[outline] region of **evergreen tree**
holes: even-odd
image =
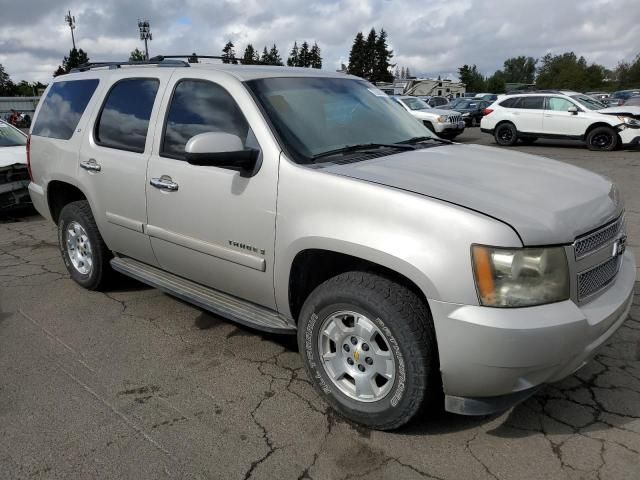
[[[281,66],[283,65],[283,61],[275,44],[274,43],[271,49],[270,48],[269,55],[270,63],[273,65],[277,65]]]
[[[401,71],[400,78],[402,79],[406,79],[406,71],[404,65],[401,69]]]
[[[299,50],[297,44],[297,42],[294,42],[294,46],[292,47],[291,51],[287,60],[287,65],[291,67],[295,67],[298,66],[299,60]]]
[[[376,64],[376,46],[377,36],[374,28],[372,28],[369,33],[367,39],[365,43],[364,52],[365,52],[364,59],[364,68],[365,78],[371,81],[374,81],[374,71]]]
[[[309,47],[308,42],[304,41],[301,46],[299,53],[298,64],[297,66],[307,68],[311,66],[311,61]]]
[[[235,56],[234,44],[230,41],[229,40],[221,52],[223,52],[222,57],[222,62],[227,64],[231,63],[234,64],[238,64],[237,60]]]
[[[396,65],[394,72],[394,78],[395,80],[399,80],[401,78],[400,75],[400,71],[398,67]]]
[[[187,60],[189,64],[190,63],[199,63],[199,60],[197,55],[194,51],[191,56],[189,56]]]
[[[393,65],[391,65],[389,61],[393,56],[393,51],[389,50],[387,43],[387,32],[383,29],[381,29],[375,44],[375,59],[372,78],[374,82],[393,82],[393,75],[390,71]]]
[[[89,62],[89,58],[87,54],[81,49],[71,48],[68,58],[66,55],[63,59],[62,65],[54,72],[54,77],[63,74],[69,73],[73,69],[79,67],[79,66]]]
[[[266,46],[264,46],[262,55],[260,59],[260,61],[264,64],[268,65],[272,63],[271,62],[269,54],[267,50]]]
[[[466,85],[466,90],[470,92],[482,92],[486,90],[484,77],[480,72],[479,73],[475,64],[471,66],[465,64],[461,67],[458,70],[460,81]]]
[[[310,64],[311,68],[322,69],[322,62],[321,51],[319,47],[315,41],[314,44],[311,48],[310,53]]]
[[[502,72],[504,76],[504,81],[510,83],[521,83],[530,84],[534,82],[537,60],[531,57],[519,56],[517,57],[510,58],[504,61],[504,71]]]
[[[410,67],[406,67],[405,72],[405,79],[407,79],[411,78],[411,74],[409,68]]]
[[[142,61],[146,60],[145,55],[146,54],[137,48],[136,48],[130,53],[129,60],[130,61]]]
[[[257,53],[252,45],[253,44],[248,44],[244,52],[241,62],[242,64],[247,65],[254,64],[257,59],[258,58],[259,58]]]
[[[0,64],[0,96],[12,96],[15,86],[11,79],[9,75],[5,70],[2,64]]]
[[[350,53],[349,58],[348,73],[357,76],[364,78],[365,76],[365,41],[362,32],[358,32],[354,40]]]

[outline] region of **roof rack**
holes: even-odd
[[[549,89],[538,89],[526,90],[522,89],[524,90],[513,90],[505,94],[508,95],[531,94],[563,94],[563,92],[559,90]]]
[[[228,59],[228,57],[218,56],[204,55],[192,54],[194,53],[186,55],[159,55],[151,58],[150,61],[162,61],[166,59],[171,59],[190,58],[194,57],[198,59],[214,59],[223,60]],[[268,63],[258,60],[251,60],[251,63],[244,63],[244,58],[235,58],[238,64],[247,65],[269,65]]]
[[[185,61],[173,60],[166,60],[162,57],[155,57],[147,61],[125,61],[117,62],[119,61],[109,62],[87,62],[71,70],[70,73],[87,71],[96,68],[108,67],[110,69],[116,69],[125,66],[153,65],[171,67],[190,67],[189,63]]]

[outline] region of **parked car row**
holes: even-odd
[[[410,96],[393,96],[391,98],[424,124],[430,130],[442,138],[453,139],[464,131],[465,127],[465,122],[460,112],[443,109],[438,109],[434,108],[419,98]]]
[[[26,158],[26,149],[27,137],[23,132],[4,121],[0,119],[0,212],[5,213],[10,210],[23,206],[28,206],[31,202],[28,191],[29,177]]]

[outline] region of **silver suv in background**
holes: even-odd
[[[451,143],[439,138],[375,87],[360,78],[311,69],[169,62],[160,58],[144,66],[101,64],[53,79],[37,109],[28,147],[32,177],[29,189],[37,210],[57,224],[61,255],[72,279],[87,289],[107,289],[118,271],[238,323],[267,331],[296,334],[308,377],[322,398],[343,416],[372,428],[396,429],[425,409],[443,408],[456,413],[476,415],[502,411],[531,395],[544,384],[562,379],[584,365],[625,320],[632,301],[636,270],[633,254],[625,249],[624,208],[617,188],[606,178],[566,164],[511,151]]]

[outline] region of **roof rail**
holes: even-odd
[[[524,90],[513,90],[509,92],[506,93],[506,95],[532,94],[563,94],[563,92],[559,90],[549,89],[541,89],[537,90],[537,89],[526,90],[522,89]]]
[[[110,69],[116,69],[125,66],[153,65],[171,67],[190,67],[189,63],[185,61],[175,60],[166,60],[161,57],[155,57],[147,61],[136,61],[92,62],[87,62],[71,70],[70,73],[87,71],[96,68],[102,68],[107,67]]]
[[[213,59],[224,60],[228,57],[206,55],[190,54],[187,55],[160,55],[152,57],[149,61],[162,61],[166,59],[171,59],[190,58],[194,57],[198,59]],[[251,60],[251,63],[244,63],[244,58],[235,58],[238,64],[247,65],[271,65],[267,63],[259,60]]]

